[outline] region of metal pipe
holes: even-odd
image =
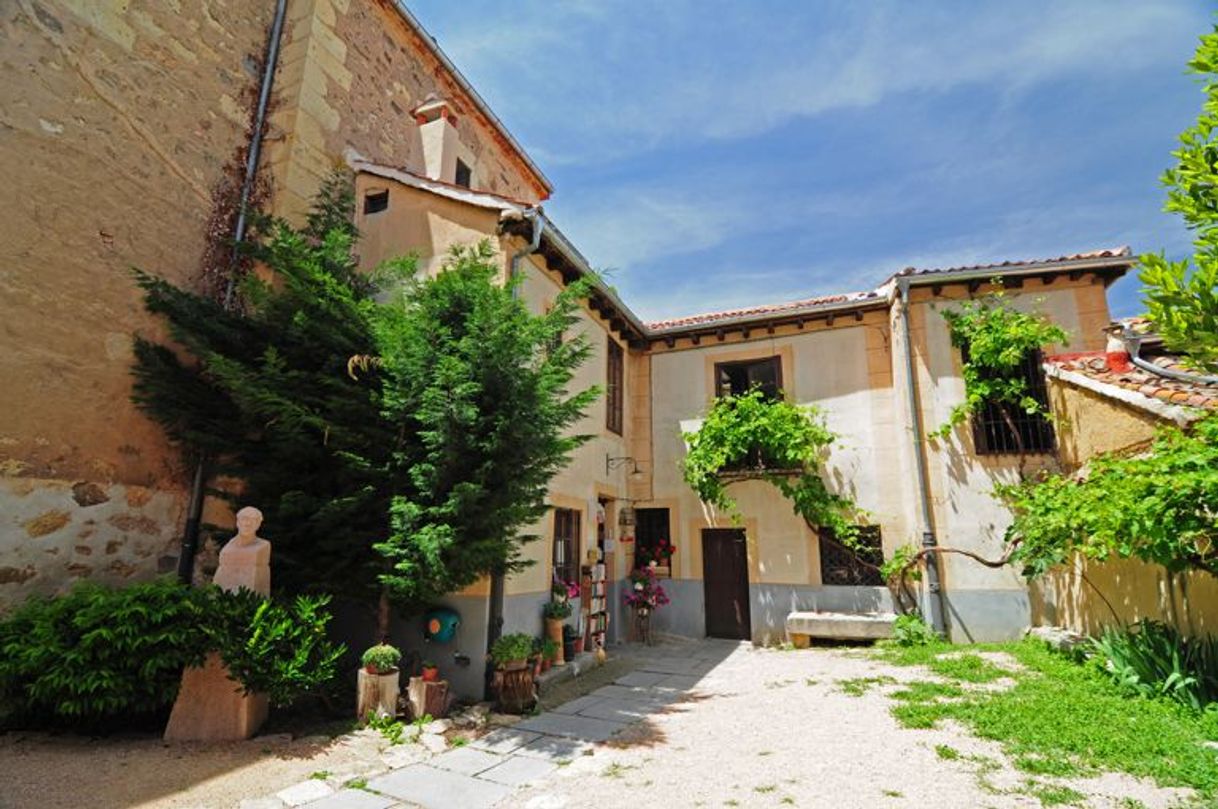
[[[265,58],[262,79],[240,197],[228,278],[226,283],[222,305],[226,311],[231,308],[236,281],[234,270],[239,256],[239,249],[245,238],[248,221],[248,207],[260,157],[265,121],[278,59],[281,37],[287,10],[287,0],[277,0]],[[191,582],[201,523],[208,462],[207,454],[202,454],[197,462],[192,482],[178,565],[178,577],[185,585]]]
[[[1188,373],[1169,368],[1164,368],[1140,358],[1140,349],[1145,336],[1136,333],[1125,327],[1120,336],[1130,356],[1130,361],[1136,366],[1153,374],[1189,383],[1218,385],[1218,376],[1213,376]]]
[[[903,337],[906,366],[906,389],[913,440],[917,490],[922,526],[922,546],[924,550],[936,547],[937,541],[933,526],[933,518],[929,495],[927,466],[924,451],[924,435],[916,383],[909,309],[909,279],[899,279],[900,298],[899,311],[903,326]],[[930,597],[925,600],[925,609],[933,629],[940,634],[945,634],[945,598],[941,585],[938,564],[938,553],[929,553],[925,555],[927,587]]]

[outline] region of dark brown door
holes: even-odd
[[[743,529],[703,529],[702,534],[706,628],[707,636],[734,639],[749,639],[751,635],[746,541]]]

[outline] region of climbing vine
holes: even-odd
[[[1025,575],[1036,576],[1080,553],[1090,559],[1135,558],[1162,565],[1172,571],[1195,569],[1218,575],[1218,414],[1199,422],[1189,431],[1172,426],[1161,426],[1148,450],[1133,457],[1107,453],[1094,458],[1082,476],[1047,475],[1037,480],[999,487],[996,492],[1011,508],[1014,518],[1006,537],[1014,546],[1013,560],[1023,564]]]
[[[947,422],[931,433],[934,437],[947,438],[955,427],[988,404],[997,404],[1016,441],[1020,435],[1014,424],[1014,413],[1021,410],[1029,414],[1045,414],[1044,406],[1033,396],[1019,367],[1029,353],[1049,344],[1066,342],[1068,334],[1041,314],[1021,312],[1009,304],[1003,291],[999,290],[976,300],[965,301],[956,308],[941,312],[948,325],[952,344],[966,353],[962,372],[965,385],[965,400],[954,408]]]
[[[745,394],[717,399],[698,431],[684,434],[689,450],[682,462],[683,477],[711,512],[722,511],[737,523],[741,517],[727,487],[739,479],[760,479],[773,485],[792,503],[794,511],[814,528],[828,528],[845,545],[855,538],[859,509],[851,499],[829,491],[821,474],[822,460],[837,437],[827,426],[822,412],[816,407],[769,399],[756,387]]]

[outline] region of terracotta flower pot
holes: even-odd
[[[545,623],[546,637],[557,644],[558,648],[554,662],[557,665],[561,665],[565,662],[563,652],[563,627],[564,623],[562,619],[550,618],[546,618]]]
[[[431,666],[433,667],[424,667],[422,670],[422,680],[426,682],[435,682],[439,680],[439,672],[438,667]]]
[[[577,655],[584,651],[585,639],[581,637],[574,640],[574,650]]]

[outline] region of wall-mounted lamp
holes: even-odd
[[[610,474],[612,470],[628,462],[632,464],[631,470],[628,474],[631,481],[639,481],[643,476],[643,472],[639,469],[637,460],[630,456],[610,456],[607,452],[606,457],[606,477]]]

